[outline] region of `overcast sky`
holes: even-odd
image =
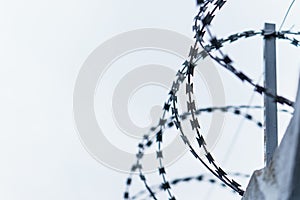
[[[0,151],[0,199],[13,200],[66,199],[81,200],[112,199],[121,199],[124,192],[126,175],[103,165],[94,159],[84,147],[76,130],[73,114],[73,92],[77,76],[83,64],[90,54],[101,44],[114,36],[124,32],[142,28],[158,28],[172,30],[191,38],[193,34],[191,29],[193,18],[198,11],[194,0],[180,1],[108,0],[80,0],[76,1],[62,0],[31,0],[25,1],[15,0],[7,1],[1,0],[0,5],[0,71],[1,102]],[[250,174],[255,170],[263,167],[263,137],[262,130],[257,128],[255,124],[245,121],[237,136],[234,145],[230,146],[241,119],[228,113],[221,136],[213,152],[221,166],[231,172],[240,172]],[[265,22],[275,22],[278,28],[291,1],[254,0],[250,1],[229,0],[218,14],[213,24],[213,31],[220,37],[246,30],[261,30]],[[296,93],[300,62],[299,49],[280,40],[277,44],[278,78],[278,93],[294,100]],[[225,49],[242,71],[250,75],[257,82],[263,71],[262,40],[259,36],[257,39],[244,40],[226,47]],[[233,194],[228,190],[205,183],[193,183],[189,185],[176,187],[173,192],[181,199],[239,199],[239,196]],[[225,89],[226,104],[247,104],[252,95],[252,87],[241,82],[222,68],[217,67]],[[169,178],[175,178],[193,175],[207,172],[190,154],[186,154],[169,168]],[[300,30],[299,14],[300,4],[296,0],[283,29]],[[140,101],[130,112],[133,118],[138,122],[149,119],[149,110],[144,113],[138,111],[145,108]],[[281,137],[289,121],[289,115],[280,113],[279,133]],[[183,61],[177,57],[168,56],[167,61],[178,69]],[[156,105],[167,97],[167,89],[158,89]],[[261,105],[262,99],[257,93],[251,102],[255,105]],[[143,185],[136,179],[133,186],[135,191],[143,189]],[[263,112],[249,111],[259,120],[263,119]],[[137,145],[126,145],[126,151],[135,152]],[[153,184],[159,183],[160,178],[154,173],[151,177]],[[137,98],[132,100],[138,102],[145,93],[137,94]],[[244,189],[248,180],[241,178]],[[117,83],[121,77],[110,77]],[[130,144],[138,144],[139,140],[131,141]],[[207,114],[200,117],[205,122]],[[127,61],[120,65],[130,65]],[[111,143],[120,143],[111,139]],[[96,113],[101,114],[100,109]]]

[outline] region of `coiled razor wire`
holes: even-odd
[[[126,190],[124,194],[124,199],[130,199],[129,190],[129,188],[132,182],[132,177],[135,171],[138,170],[139,172],[139,176],[141,180],[144,184],[146,188],[150,195],[153,199],[157,199],[155,195],[155,194],[147,183],[146,177],[142,172],[142,166],[140,162],[144,154],[145,147],[146,148],[152,147],[153,141],[156,135],[150,138],[151,133],[153,133],[157,131],[157,129],[160,129],[159,133],[163,134],[164,123],[163,125],[163,122],[165,121],[160,119],[158,124],[154,127],[152,127],[148,134],[145,134],[143,138],[142,142],[139,143],[138,148],[138,152],[136,155],[137,159],[136,163],[132,166],[131,171],[128,178],[127,177],[126,186]],[[185,75],[186,67],[183,67],[183,69],[178,71],[176,81],[183,82],[185,78]],[[164,119],[165,115],[166,115],[166,111],[168,111],[170,107],[171,98],[168,98],[164,105],[164,111],[163,109],[162,119]],[[158,154],[157,152],[158,156],[160,156],[159,152]]]
[[[214,107],[210,107],[199,109],[196,110],[194,114],[199,115],[203,113],[212,113],[217,111],[227,113],[231,113],[237,116],[241,116],[257,125],[257,127],[262,128],[262,123],[259,121],[254,119],[254,117],[242,111],[244,109],[263,109],[263,107],[261,106],[255,106],[242,105],[238,106],[234,106]],[[127,186],[127,187],[123,197],[129,199],[129,188],[132,183],[132,177],[137,168],[139,170],[142,166],[139,164],[141,159],[142,159],[141,154],[143,151],[145,147],[150,147],[153,143],[153,139],[154,141],[155,137],[149,138],[150,133],[148,136],[144,136],[143,141],[138,145],[139,149],[139,151],[136,164],[132,167],[131,172],[126,182]],[[172,116],[167,120],[166,125],[167,123],[167,128],[171,128],[174,126],[173,119],[174,121],[174,116]],[[187,112],[180,115],[180,119],[185,121],[190,114],[190,113]],[[282,109],[277,111],[287,113],[292,115],[293,113],[285,109]],[[140,170],[139,173],[139,177],[144,176],[142,179],[145,179],[145,176]],[[147,191],[153,187],[151,186],[150,186],[146,183],[148,189]],[[155,131],[157,127],[152,127],[150,130]],[[235,173],[232,175],[239,176],[239,173]],[[133,195],[130,199],[135,199]],[[172,183],[171,181],[171,185],[173,185]],[[154,191],[152,191],[153,193],[154,195]]]
[[[210,174],[199,174],[201,175],[193,176],[189,176],[181,178],[177,178],[170,181],[170,184],[176,186],[174,185],[178,185],[182,183],[188,183],[193,181],[200,182],[206,182],[210,184],[217,184],[217,180],[213,178],[212,178]],[[146,194],[147,194],[147,190],[142,190],[140,191],[134,195],[133,195],[131,199],[134,200],[140,198]],[[249,178],[250,176],[251,175],[239,173],[229,173],[230,175],[243,178]],[[161,191],[163,191],[163,189],[160,184],[156,185],[151,186],[152,189],[157,193],[158,193]],[[226,185],[222,183],[219,185],[224,188]]]
[[[196,116],[196,107],[194,99],[192,98],[193,92],[193,84],[192,79],[194,69],[198,60],[203,59],[208,55],[219,64],[234,74],[243,82],[247,82],[254,87],[256,92],[267,95],[279,103],[293,107],[293,102],[281,96],[272,93],[266,88],[254,83],[251,78],[235,68],[232,64],[234,62],[220,50],[227,41],[231,43],[242,38],[249,38],[258,35],[266,37],[276,37],[280,39],[284,39],[290,41],[292,45],[297,47],[300,46],[298,39],[288,37],[287,35],[300,35],[300,32],[283,31],[279,32],[253,31],[248,31],[238,34],[234,34],[225,39],[218,39],[212,36],[209,26],[213,20],[215,11],[222,8],[226,1],[222,0],[215,1],[211,0],[201,1],[197,1],[200,6],[199,12],[195,18],[195,24],[192,29],[196,32],[195,36],[196,40],[195,44],[190,51],[190,61],[185,61],[183,69],[178,71],[177,75],[177,79],[174,83],[170,92],[170,97],[164,105],[164,112],[157,126],[152,128],[150,132],[155,132],[158,128],[159,130],[156,134],[156,141],[158,145],[157,157],[159,161],[159,173],[162,177],[163,181],[161,188],[167,192],[171,200],[175,199],[171,192],[171,187],[169,182],[167,181],[165,169],[163,166],[163,156],[161,146],[163,139],[163,132],[167,121],[165,118],[166,113],[171,107],[172,111],[173,124],[180,130],[182,139],[189,148],[192,154],[214,175],[226,185],[243,196],[243,191],[240,186],[236,181],[228,179],[226,172],[220,167],[216,163],[210,152],[208,152],[204,138],[200,133],[200,127],[199,122]],[[188,82],[186,86],[186,92],[189,98],[188,107],[189,116],[191,116],[192,120],[190,120],[192,128],[196,132],[199,148],[203,148],[206,154],[206,158],[210,164],[205,163],[192,146],[181,128],[180,119],[176,105],[177,103],[177,98],[176,93],[179,89],[180,85],[187,76],[188,78]],[[126,191],[124,194],[124,199],[130,199],[129,194],[129,187],[131,184],[133,174],[138,168],[140,179],[143,181],[146,188],[152,198],[156,200],[155,194],[151,189],[148,184],[145,176],[142,172],[142,166],[140,162],[144,153],[144,149],[150,147],[153,143],[154,136],[149,139],[150,134],[146,134],[140,144],[139,142],[139,151],[137,155],[137,162],[132,168],[127,183]],[[210,38],[210,43],[205,46],[203,38],[207,30]],[[211,54],[211,50],[217,50],[221,56],[220,58]],[[203,48],[205,50],[198,53],[197,44],[198,42]],[[212,11],[208,12],[208,6],[213,4],[215,5]],[[250,115],[244,116],[251,119]],[[197,25],[199,21],[202,25]],[[259,122],[258,125],[263,126]],[[208,165],[212,165],[211,169]]]
[[[243,72],[238,70],[232,65],[233,61],[228,55],[224,54],[221,49],[222,45],[222,39],[217,39],[217,37],[213,35],[209,27],[212,21],[215,16],[214,14],[217,9],[221,9],[226,2],[223,0],[209,1],[210,4],[214,3],[214,7],[212,11],[208,11],[208,5],[207,1],[197,1],[198,5],[200,5],[200,10],[198,14],[195,18],[195,25],[193,28],[196,34],[195,37],[198,43],[205,49],[207,54],[221,66],[225,68],[239,78],[242,82],[246,82],[253,86],[256,92],[260,94],[264,94],[274,99],[274,101],[281,104],[285,104],[292,107],[294,103],[286,98],[273,93],[268,89],[254,83],[252,79]],[[292,39],[286,35],[290,34],[295,35],[299,35],[299,32],[282,31],[280,32],[272,31],[270,32],[263,30],[260,32],[256,32],[251,30],[243,32],[243,37],[247,38],[256,35],[260,34],[266,38],[271,37],[275,37],[279,39],[284,39],[292,42],[290,43],[298,48],[299,44],[299,40],[294,38]],[[211,47],[207,47],[204,43],[204,37],[207,31],[209,39],[210,38],[208,43],[211,44]],[[211,54],[210,48],[216,49],[220,53],[220,57],[215,56]],[[239,38],[236,34],[231,36],[231,42]]]

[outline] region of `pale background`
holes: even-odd
[[[18,1],[14,0],[6,1],[1,0],[0,5],[0,80],[1,94],[0,159],[0,199],[11,200],[65,199],[82,200],[109,199],[122,199],[126,175],[105,167],[92,158],[82,146],[74,125],[72,106],[72,97],[75,81],[81,66],[90,53],[100,44],[113,36],[123,32],[140,28],[162,28],[176,31],[189,37],[194,37],[191,29],[193,16],[198,12],[194,1],[169,1],[120,0],[50,1],[40,0]],[[222,137],[213,152],[219,163],[228,171],[248,173],[263,167],[263,132],[252,123],[245,122],[239,133],[234,146],[229,147],[239,124],[240,119],[228,113]],[[262,29],[265,21],[274,22],[279,26],[289,5],[290,1],[253,0],[249,1],[230,0],[217,16],[213,27],[218,36],[225,36],[240,31],[251,29],[257,30]],[[278,92],[294,100],[299,72],[299,49],[282,41],[278,43]],[[234,44],[226,49],[242,70],[258,81],[262,71],[262,44],[260,38]],[[180,199],[239,199],[238,195],[232,195],[231,191],[205,183],[193,183],[188,185],[176,187],[174,191]],[[218,68],[223,80],[228,104],[247,104],[252,94],[252,88],[241,82],[223,69]],[[192,159],[191,154],[186,154],[183,158],[169,168],[169,177],[173,178],[207,172],[200,164]],[[300,30],[299,18],[300,4],[296,2],[283,28],[288,29],[294,25],[294,31]],[[289,119],[288,115],[282,114],[280,118],[280,134],[283,134]],[[140,182],[134,181],[135,192],[144,188]],[[257,104],[261,103],[261,98],[256,94],[253,103]],[[153,179],[155,184],[161,180],[155,174]],[[264,116],[256,112],[252,112],[258,119]],[[241,179],[244,189],[248,180]],[[225,156],[231,147],[230,156]],[[132,152],[137,149],[132,145]]]

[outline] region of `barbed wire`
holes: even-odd
[[[231,113],[238,116],[238,115],[242,116],[249,121],[251,121],[256,124],[259,128],[262,128],[262,124],[259,120],[255,120],[253,116],[246,113],[242,112],[242,109],[261,109],[265,108],[262,106],[258,106],[238,105],[240,106],[228,105],[230,106],[216,107],[210,107],[198,109],[195,112],[196,115],[199,115],[203,113],[212,113],[217,111],[227,113]],[[137,160],[136,164],[132,167],[131,173],[126,182],[128,187],[127,187],[123,197],[129,197],[129,186],[131,185],[132,181],[131,182],[134,171],[143,167],[140,164],[141,157],[137,155]],[[153,143],[153,139],[154,141],[155,137],[150,138],[149,140],[149,136],[144,136],[142,142],[138,145],[139,149],[139,153],[138,154],[144,150],[145,146],[150,147]],[[167,120],[166,125],[167,123],[167,128],[171,128],[174,127],[174,123],[172,121],[174,120],[174,116],[172,116]],[[186,112],[179,116],[181,120],[186,120],[188,115],[190,115],[190,112]],[[287,113],[292,115],[293,113],[286,109],[281,109],[277,111],[280,112]],[[140,170],[139,172],[139,176],[144,183],[145,177],[145,176]],[[151,129],[154,133],[157,128],[158,127],[153,127]],[[147,184],[147,187],[151,187]],[[142,174],[142,179],[141,177]]]
[[[241,110],[244,109],[261,109],[264,107],[260,106],[252,106],[242,105],[238,106],[230,105],[231,106],[215,107],[210,107],[199,109],[197,109],[195,113],[196,115],[200,115],[202,113],[212,113],[217,111],[224,112],[230,112],[236,115],[244,116],[247,120],[251,121],[261,128],[263,123],[259,122],[261,121],[255,120],[253,116],[242,112]],[[150,147],[153,143],[154,137],[150,140],[149,137],[150,133],[148,136],[144,136],[142,142],[138,145],[139,149],[139,150],[136,163],[132,168],[131,172],[133,172],[142,167],[140,164],[141,156],[141,152],[143,153],[145,146]],[[166,125],[167,123],[167,128],[171,128],[174,127],[174,122],[173,124],[174,116],[172,116],[167,120]],[[180,119],[182,120],[186,120],[188,115],[190,115],[191,114],[187,112],[180,115]],[[282,109],[278,111],[281,112],[292,114],[291,112],[285,109]],[[132,173],[127,180],[127,185],[131,185],[131,181]],[[157,128],[158,127],[153,127],[151,129],[154,133]],[[129,188],[127,188],[125,193],[129,191]],[[144,174],[139,174],[142,175]]]
[[[180,130],[182,138],[184,142],[189,148],[192,154],[210,171],[219,179],[225,184],[230,187],[241,195],[245,192],[239,188],[240,186],[234,179],[230,180],[227,176],[226,172],[222,168],[216,164],[215,160],[211,154],[206,147],[206,143],[204,139],[203,135],[200,134],[200,127],[198,119],[195,116],[194,109],[195,111],[195,101],[192,97],[193,91],[193,83],[191,82],[191,78],[194,74],[195,63],[193,63],[193,59],[198,49],[196,49],[197,45],[197,41],[200,43],[202,42],[197,40],[196,43],[191,49],[189,56],[190,56],[190,61],[187,61],[183,64],[187,67],[188,81],[186,92],[188,95],[189,100],[187,103],[188,111],[191,111],[192,120],[190,120],[192,128],[197,134],[197,140],[199,144],[199,149],[203,148],[206,154],[206,157],[209,163],[213,166],[214,170],[207,165],[200,157],[190,143],[183,131],[180,125],[180,121],[178,118],[178,110],[176,107],[177,100],[177,96],[173,95],[171,98],[173,103],[172,114],[174,115],[175,119],[176,128]],[[265,88],[261,86],[255,84],[243,73],[240,72],[235,74],[240,78],[245,78],[251,84],[256,87],[257,92],[259,87],[262,93],[266,95],[270,96],[277,102],[291,106],[293,105],[293,102],[283,97],[275,95],[271,93]],[[214,12],[219,8],[219,9],[224,5],[225,1],[217,1],[213,10],[207,14],[206,19],[208,18],[212,20]],[[251,31],[243,34],[238,35],[238,38],[243,37],[249,35],[256,35],[260,34],[266,36],[265,31],[255,33]],[[165,171],[162,176],[163,178],[163,188],[170,193],[170,187],[169,183],[165,179]],[[175,82],[172,89],[178,91],[179,84]],[[197,19],[199,19],[200,14],[196,17],[194,28],[195,27],[199,27],[197,24]],[[210,46],[214,46],[220,52],[219,48],[212,41]],[[160,149],[162,139],[158,141],[159,145],[159,152],[161,152]],[[162,156],[159,157],[160,163],[160,170],[162,166],[161,162]],[[211,56],[210,51],[211,49],[206,52]],[[201,31],[200,28],[196,29],[197,31]],[[202,9],[200,8],[200,13]],[[203,49],[205,47],[202,45]]]
[[[198,51],[197,46],[197,39],[193,47],[192,45],[189,55],[191,61],[185,61],[184,66],[187,67],[188,83],[186,86],[186,94],[188,94],[189,101],[187,102],[188,108],[188,113],[190,110],[192,118],[191,122],[192,130],[195,129],[198,137],[197,140],[199,144],[200,150],[202,146],[206,154],[206,158],[207,158],[210,164],[212,164],[215,169],[215,171],[207,165],[201,157],[200,157],[192,146],[189,140],[185,134],[181,126],[181,123],[179,119],[178,110],[176,106],[177,102],[177,98],[176,93],[179,89],[180,84],[177,82],[173,83],[173,85],[170,94],[172,102],[172,114],[174,117],[174,121],[176,128],[180,131],[181,137],[185,145],[187,145],[191,152],[206,168],[226,185],[230,187],[237,192],[242,195],[244,191],[239,188],[240,185],[234,180],[229,180],[226,175],[227,175],[222,168],[217,166],[214,159],[208,151],[206,147],[206,143],[203,136],[200,134],[199,130],[200,126],[198,121],[195,117],[194,109],[196,108],[195,101],[192,101],[191,96],[193,92],[193,83],[191,83],[191,75],[193,76],[194,72],[194,68],[197,66],[193,62],[193,60]],[[162,152],[160,148],[162,141],[162,136],[160,133],[156,136],[161,140],[157,140],[158,146],[158,152],[161,154],[158,156],[159,162],[159,173],[162,177],[163,182],[161,187],[168,192],[170,199],[175,199],[170,193],[171,187],[168,181],[166,180],[165,175],[166,173],[161,161],[162,159]],[[196,19],[194,27],[198,27]],[[200,54],[205,58],[207,55]],[[217,10],[215,9],[211,12],[213,13]],[[201,7],[199,12],[201,14]],[[205,3],[208,4],[209,2]]]
[[[201,3],[205,1],[199,1],[200,8],[199,14],[195,17],[196,25],[192,28],[196,33],[195,37],[200,45],[205,49],[207,54],[221,66],[228,70],[236,76],[243,82],[247,82],[254,87],[255,91],[260,94],[264,94],[274,99],[277,103],[285,104],[292,107],[294,103],[286,98],[272,93],[269,89],[254,83],[252,79],[243,72],[238,70],[232,65],[233,61],[229,56],[223,53],[221,49],[222,45],[222,41],[215,36],[213,36],[211,31],[209,27],[214,17],[214,12],[219,8],[220,10],[227,1],[221,0],[217,0],[215,1],[208,1],[212,4],[213,2],[215,6],[211,12],[208,11],[208,7],[206,3]],[[290,33],[294,33],[289,31],[285,31],[285,33],[279,32],[269,32],[262,30],[261,32],[247,31],[243,34],[245,38],[251,37],[260,33],[265,37],[276,37],[280,39],[285,39],[291,41],[291,45],[292,44],[296,46],[299,46],[299,41],[285,36],[285,34]],[[207,32],[210,38],[209,43],[213,48],[217,50],[222,57],[218,57],[211,54],[209,49],[204,44],[204,37]],[[203,26],[197,25],[199,21]],[[233,39],[237,36],[233,36],[232,39]]]
[[[196,134],[196,139],[199,145],[199,149],[203,149],[205,153],[205,156],[209,163],[206,163],[196,151],[189,140],[187,136],[182,129],[177,106],[177,96],[174,94],[172,94],[172,101],[173,105],[172,110],[172,114],[174,117],[174,123],[176,124],[176,128],[180,131],[182,139],[184,143],[190,150],[193,156],[198,160],[216,177],[226,185],[243,196],[244,191],[240,188],[240,184],[233,180],[231,180],[227,177],[227,173],[219,166],[216,163],[214,158],[207,148],[207,144],[203,136],[200,132],[200,126],[199,121],[195,114],[196,106],[195,101],[192,97],[194,92],[194,86],[191,80],[194,75],[194,69],[196,65],[193,62],[194,56],[196,51],[196,44],[191,49],[189,56],[191,61],[186,61],[184,65],[186,65],[187,69],[188,81],[186,85],[186,94],[188,95],[187,108],[191,115],[191,119],[190,121],[192,129]],[[194,25],[197,26],[197,20]],[[174,88],[177,90],[180,88]]]
[[[211,184],[217,184],[217,180],[212,177],[211,174],[205,173],[204,174],[200,174],[195,176],[188,176],[180,178],[172,179],[170,182],[171,185],[178,185],[181,183],[189,183],[193,181],[200,182],[205,182]],[[132,200],[138,199],[139,198],[147,193],[147,190],[141,190],[134,195],[132,196]],[[237,173],[229,173],[230,175],[243,178],[249,178],[250,176],[249,174]],[[161,191],[163,191],[163,189],[161,186],[161,184],[159,184],[151,186],[152,190],[156,192],[157,193]],[[220,184],[221,187],[227,187],[223,184]]]
[[[249,83],[254,87],[256,92],[272,97],[276,102],[290,106],[293,106],[293,102],[281,96],[278,96],[268,91],[268,89],[256,84],[254,84],[250,78],[242,72],[235,69],[231,63],[233,62],[228,55],[224,56],[223,52],[220,50],[223,44],[236,41],[242,38],[249,38],[258,35],[266,37],[274,36],[280,39],[290,40],[292,45],[299,46],[299,40],[285,36],[288,35],[299,35],[300,32],[282,31],[281,32],[267,33],[264,31],[245,31],[241,33],[231,35],[225,39],[219,39],[213,38],[208,26],[209,26],[214,16],[215,11],[223,6],[226,1],[220,0],[215,1],[211,0],[197,2],[200,4],[199,12],[195,19],[195,24],[192,29],[196,32],[196,41],[190,52],[190,61],[186,61],[182,70],[178,72],[177,76],[179,77],[173,84],[172,89],[170,93],[170,97],[164,105],[164,110],[163,115],[156,127],[152,127],[152,133],[158,129],[160,130],[155,135],[158,146],[157,157],[159,164],[159,173],[163,180],[161,187],[165,192],[166,190],[171,200],[175,199],[171,192],[171,187],[169,182],[167,181],[165,169],[163,165],[163,156],[161,148],[163,139],[163,133],[167,120],[165,116],[166,113],[171,107],[173,123],[168,123],[169,127],[171,127],[175,124],[176,128],[180,130],[182,139],[189,148],[192,154],[213,174],[226,185],[242,195],[244,191],[240,189],[240,185],[235,181],[228,178],[226,173],[221,167],[217,166],[215,160],[207,149],[205,140],[199,131],[200,127],[198,119],[196,118],[197,112],[194,108],[196,107],[194,100],[192,97],[193,82],[191,81],[196,63],[199,59],[204,58],[208,55],[214,60],[233,73],[240,79]],[[143,156],[144,147],[150,147],[153,143],[153,138],[149,139],[149,135],[145,134],[143,141],[139,145],[139,152],[137,155],[137,162],[132,168],[129,178],[127,180],[127,188],[124,194],[124,199],[129,199],[129,187],[131,183],[131,178],[136,169],[139,169],[140,179],[144,182],[145,186],[153,199],[156,199],[155,194],[148,185],[145,177],[141,170],[142,166],[139,162]],[[188,116],[192,118],[191,125],[197,134],[197,140],[199,144],[199,148],[203,148],[206,154],[206,158],[210,164],[214,169],[210,168],[200,157],[190,143],[180,127],[180,119],[183,120]],[[187,94],[189,98],[188,105],[188,109],[190,113],[183,115],[185,117],[179,116],[177,106],[176,108],[177,98],[176,93],[186,76],[188,76]],[[203,42],[203,38],[205,33],[204,28],[205,28],[211,37],[210,44],[204,45]],[[214,4],[215,6],[213,10],[203,17],[203,15],[207,9],[207,4]],[[222,55],[221,59],[211,54],[211,50],[216,50]],[[205,51],[202,51],[198,54],[197,42],[201,45]],[[252,117],[248,114],[243,116],[251,121]],[[202,28],[197,24],[200,20],[202,23]],[[258,126],[262,127],[261,122],[256,122]],[[239,113],[237,109],[235,114]],[[219,109],[211,109],[210,111]]]
[[[165,127],[161,125],[162,121],[161,119],[164,119],[167,111],[169,110],[170,106],[169,107],[171,100],[169,97],[166,102],[164,104],[162,118],[160,119],[158,124],[154,127],[152,127],[148,133],[144,135],[142,142],[139,143],[138,148],[137,159],[136,164],[132,165],[131,171],[128,178],[127,177],[126,186],[126,190],[124,193],[124,199],[130,199],[130,197],[129,188],[132,182],[132,177],[137,168],[138,170],[139,168],[139,175],[141,180],[143,181],[146,188],[149,193],[153,199],[156,199],[155,194],[151,189],[149,185],[147,184],[146,177],[142,172],[142,166],[139,161],[143,158],[145,148],[148,148],[152,146],[154,138],[156,137],[157,133],[155,135],[151,137],[151,133],[157,132],[156,131],[159,127],[161,129],[158,133],[163,134],[163,128],[166,128]],[[185,77],[185,73],[186,67],[183,67],[183,69],[179,70],[176,77],[177,77],[176,82],[180,79],[179,83],[180,82],[184,81]]]
[[[203,136],[200,132],[200,126],[199,121],[195,114],[196,106],[195,100],[192,98],[194,91],[194,84],[191,80],[194,75],[194,68],[196,67],[196,63],[193,62],[198,51],[197,44],[198,38],[195,43],[191,48],[189,55],[190,59],[189,61],[186,60],[184,64],[187,68],[187,75],[188,81],[186,85],[186,93],[188,97],[187,106],[188,112],[192,113],[191,114],[191,118],[190,123],[192,129],[196,134],[196,139],[198,143],[199,149],[203,149],[205,153],[205,156],[208,161],[208,163],[205,162],[196,151],[181,127],[181,123],[179,119],[178,111],[177,106],[177,98],[176,94],[172,93],[171,96],[173,108],[172,106],[172,114],[174,117],[174,123],[176,124],[176,128],[180,131],[182,139],[184,143],[190,150],[193,156],[198,160],[216,177],[226,185],[238,193],[242,196],[244,192],[240,187],[241,185],[237,183],[237,181],[229,179],[226,172],[219,166],[217,165],[215,160],[211,153],[206,146],[207,144]],[[200,6],[199,12],[197,16],[200,16],[202,9],[206,8],[207,4],[214,1],[208,1]],[[196,18],[194,27],[196,27],[196,30],[201,31],[198,25],[198,21]],[[217,3],[215,7],[211,12],[211,16],[213,16],[218,7]],[[180,88],[174,88],[172,89],[178,91]],[[163,184],[167,184],[165,181]]]

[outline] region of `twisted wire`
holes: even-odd
[[[195,64],[202,58],[205,58],[207,55],[224,67],[233,73],[243,81],[250,83],[250,85],[254,86],[256,92],[272,97],[276,102],[288,105],[293,107],[293,102],[281,96],[278,96],[269,92],[268,89],[256,84],[254,84],[250,78],[242,72],[240,72],[231,65],[232,60],[220,50],[223,44],[236,41],[242,38],[249,38],[257,35],[261,35],[268,38],[271,35],[281,39],[289,40],[292,44],[298,47],[299,45],[299,40],[285,36],[288,35],[299,35],[300,32],[283,31],[272,33],[267,33],[264,31],[246,31],[242,33],[234,34],[225,39],[220,39],[212,38],[212,35],[208,27],[213,19],[215,11],[223,6],[225,1],[220,0],[216,1],[210,0],[205,1],[197,1],[200,5],[199,12],[195,19],[195,24],[192,29],[196,32],[196,40],[195,45],[191,48],[190,57],[191,57],[190,61],[185,61],[183,69],[176,74],[182,79],[188,76],[188,81],[189,87],[192,87],[192,72],[196,66]],[[170,93],[170,97],[165,104],[165,107],[172,108],[172,115],[173,123],[167,123],[170,124],[175,124],[176,128],[180,130],[181,136],[184,142],[189,147],[191,152],[206,168],[226,185],[230,187],[237,192],[242,195],[244,191],[239,188],[241,186],[235,181],[229,179],[221,167],[218,167],[214,159],[208,151],[203,137],[200,133],[196,116],[197,112],[193,107],[188,114],[183,114],[184,118],[178,114],[178,110],[176,106],[177,96],[173,86]],[[161,188],[168,192],[170,199],[174,200],[176,198],[172,195],[170,185],[166,178],[166,174],[163,165],[163,160],[161,147],[163,139],[163,132],[167,119],[165,120],[166,108],[159,123],[156,127],[152,127],[151,133],[159,129],[155,136],[149,139],[150,133],[145,135],[143,141],[139,145],[139,152],[137,155],[137,162],[132,168],[129,178],[127,180],[127,187],[124,196],[125,199],[129,199],[129,187],[131,183],[131,178],[136,169],[139,169],[139,174],[147,189],[153,199],[156,199],[155,194],[150,188],[142,171],[142,167],[140,163],[144,149],[150,147],[153,143],[154,138],[156,138],[158,146],[158,152],[162,155],[157,156],[161,171],[159,172],[163,179],[163,183]],[[189,115],[192,119],[191,123],[192,128],[196,130],[198,143],[200,139],[199,148],[203,147],[208,161],[214,168],[214,170],[209,167],[199,156],[191,145],[184,134],[180,126],[180,119],[184,120]],[[204,45],[202,41],[205,33],[204,28],[206,29],[212,39],[210,44]],[[215,3],[214,9],[205,16],[203,14],[207,9],[208,4],[212,4]],[[187,92],[189,98],[188,105],[193,106],[192,91]],[[212,55],[211,50],[216,50],[223,56],[221,59]],[[201,51],[199,54],[196,52],[197,42],[202,46],[205,51]],[[177,79],[175,82],[176,89],[183,82]],[[253,116],[246,114],[244,117],[251,120]],[[198,25],[198,21],[202,21],[202,27]],[[257,121],[257,125],[261,127],[262,123]],[[196,60],[192,62],[194,58]],[[183,71],[187,69],[185,73]]]

